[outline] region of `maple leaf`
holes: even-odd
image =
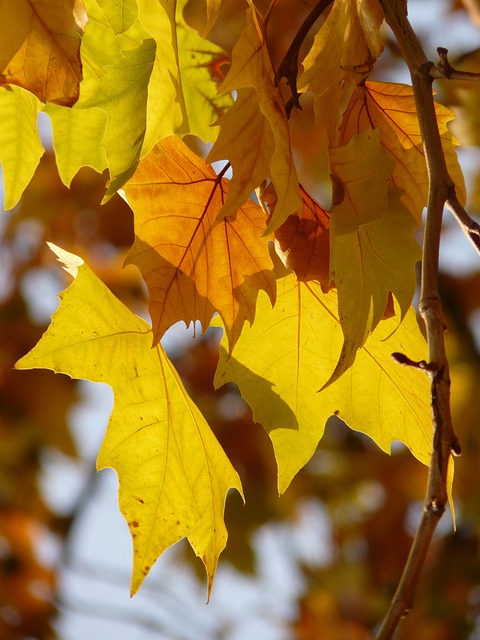
[[[107,122],[107,114],[101,109],[93,107],[89,109],[73,108],[67,109],[58,105],[48,104],[43,111],[48,114],[51,121],[53,144],[58,171],[62,181],[68,188],[73,178],[81,167],[88,166],[100,173],[108,166],[107,158],[103,144]]]
[[[138,10],[136,2],[132,2],[128,0],[98,0],[98,4],[105,16],[114,34],[117,35],[122,34],[129,30],[135,22],[138,16]]]
[[[416,263],[421,257],[421,250],[414,236],[415,222],[399,201],[399,193],[388,186],[394,164],[391,156],[380,144],[380,130],[365,131],[352,138],[347,146],[330,150],[331,169],[334,176],[334,201],[331,214],[331,277],[337,287],[339,311],[345,341],[338,364],[329,383],[344,373],[353,362],[357,351],[382,318],[391,292],[399,302],[402,318],[411,304],[416,285],[415,270]]]
[[[205,331],[214,313],[218,311],[224,321],[231,346],[235,344],[246,320],[252,323],[255,315],[255,304],[259,289],[266,290],[273,304],[275,297],[275,279],[266,241],[262,237],[266,218],[260,207],[250,201],[233,216],[218,220],[218,212],[222,206],[227,185],[204,161],[193,153],[178,137],[172,136],[161,141],[140,163],[134,175],[125,186],[126,197],[135,214],[135,242],[125,261],[139,268],[148,286],[150,297],[149,309],[152,316],[154,344],[158,342],[167,328],[181,319],[187,324],[198,319]]]
[[[112,467],[119,476],[119,505],[131,531],[134,550],[134,561],[131,586],[132,594],[136,592],[156,560],[165,549],[185,536],[205,564],[210,592],[219,555],[225,547],[227,536],[223,515],[226,494],[231,487],[243,494],[239,478],[197,407],[190,398],[173,366],[160,345],[151,350],[151,329],[147,323],[130,312],[77,256],[50,245],[75,280],[60,296],[61,302],[49,328],[35,347],[15,365],[17,369],[45,368],[77,378],[110,384],[116,401],[97,461],[97,469]]]
[[[0,45],[0,84],[14,84],[24,88],[33,93],[42,102],[54,102],[58,104],[71,105],[77,100],[82,71],[79,55],[80,41],[87,19],[83,0],[51,0],[47,3],[37,2],[33,0],[17,0],[13,2],[0,2],[0,20],[3,25],[8,25],[8,37],[2,37]]]
[[[356,134],[371,128],[379,128],[381,143],[390,153],[395,160],[392,177],[394,185],[403,191],[401,200],[411,213],[420,227],[422,212],[428,201],[428,176],[422,139],[417,116],[413,90],[411,86],[401,84],[378,82],[368,82],[363,86],[357,87],[344,114],[340,128],[340,137],[339,144],[346,145]],[[465,201],[465,187],[463,175],[459,165],[455,149],[455,141],[447,125],[454,115],[450,110],[435,102],[435,108],[445,156],[449,172],[456,185],[459,199]]]
[[[290,275],[277,281],[277,301],[273,310],[264,294],[260,294],[257,305],[257,320],[249,330],[242,333],[232,352],[228,353],[225,336],[221,344],[219,363],[215,378],[216,389],[228,382],[235,382],[244,398],[253,410],[254,420],[263,425],[272,440],[278,467],[278,486],[280,493],[284,492],[295,475],[308,461],[313,454],[323,433],[326,420],[333,414],[338,415],[352,428],[370,436],[382,450],[389,452],[394,439],[403,442],[422,463],[429,465],[431,445],[430,383],[424,372],[397,364],[391,357],[391,352],[402,352],[416,360],[425,359],[426,343],[417,325],[414,310],[409,311],[401,323],[397,316],[381,322],[358,354],[355,363],[340,379],[318,393],[318,388],[331,377],[342,345],[342,334],[335,291],[323,294],[320,286],[315,282],[301,283]],[[213,326],[221,326],[220,320],[214,319]]]
[[[275,75],[269,56],[265,35],[265,27],[252,2],[247,10],[247,25],[233,48],[230,69],[218,91],[224,92],[245,89],[255,89],[255,95],[252,91],[240,93],[240,102],[220,120],[220,135],[207,157],[209,161],[229,159],[233,170],[232,187],[236,196],[226,202],[220,215],[228,215],[243,204],[265,178],[270,178],[276,190],[277,206],[267,228],[268,233],[279,227],[292,212],[302,209],[297,176],[292,157],[287,117],[281,94],[275,83]],[[232,140],[237,142],[232,149]],[[253,152],[249,149],[256,144]],[[248,147],[250,152],[243,155]]]
[[[301,185],[302,203],[301,216],[297,213],[291,215],[274,233],[276,251],[286,267],[293,270],[299,281],[317,280],[321,285],[323,290],[328,290],[330,286],[330,215]],[[270,210],[275,207],[275,202],[270,201],[270,193],[264,193]]]
[[[315,116],[318,123],[326,129],[332,147],[337,145],[338,131],[341,116],[356,85],[370,70],[383,49],[383,40],[380,34],[380,27],[383,21],[383,13],[377,0],[346,0],[342,2],[335,2],[325,22],[321,27],[309,52],[303,62],[304,70],[298,80],[298,91],[311,91],[314,95]]]
[[[44,151],[36,126],[39,108],[39,102],[35,96],[19,87],[0,87],[0,105],[2,117],[0,119],[0,161],[3,173],[4,199],[4,209],[11,209],[17,204],[24,190],[32,178]]]

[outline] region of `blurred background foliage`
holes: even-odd
[[[427,473],[400,444],[388,458],[365,437],[350,430],[333,417],[315,455],[279,500],[276,490],[276,468],[269,440],[232,384],[214,392],[212,382],[217,360],[218,333],[167,341],[167,346],[184,382],[240,474],[245,491],[246,506],[233,499],[227,503],[228,546],[221,559],[220,575],[227,566],[232,578],[226,587],[219,577],[212,600],[236,602],[243,580],[264,588],[261,573],[283,576],[272,592],[277,600],[285,594],[285,607],[274,608],[256,594],[231,613],[204,613],[204,571],[185,545],[177,545],[142,589],[147,604],[140,612],[98,601],[113,583],[128,594],[128,575],[107,555],[94,555],[95,540],[90,538],[92,557],[78,561],[76,527],[98,496],[94,459],[79,433],[71,430],[72,415],[84,394],[83,384],[46,371],[16,372],[13,363],[33,347],[48,324],[57,293],[69,283],[45,243],[47,239],[83,257],[110,289],[135,312],[146,316],[145,289],[135,268],[121,266],[133,238],[132,213],[117,195],[101,207],[106,177],[82,169],[68,191],[60,182],[51,150],[45,154],[34,178],[16,209],[1,215],[0,231],[0,638],[4,640],[72,638],[124,637],[114,624],[127,624],[129,637],[186,639],[257,638],[312,640],[362,640],[369,638],[388,606],[406,559],[423,499]],[[415,606],[398,633],[398,639],[449,640],[480,639],[480,262],[447,216],[443,250],[442,293],[448,319],[448,345],[452,369],[452,402],[455,425],[464,451],[455,468],[456,533],[447,514],[434,541],[418,589]],[[470,0],[434,3],[411,0],[409,7],[413,23],[432,56],[436,46],[450,46],[450,63],[459,68],[480,71],[480,33],[471,26],[480,24],[480,1]],[[458,115],[453,128],[462,146],[461,157],[470,189],[468,208],[472,216],[480,215],[480,85],[442,82],[437,88],[440,100]],[[302,182],[309,188],[328,194],[321,130],[315,126],[307,96],[303,96],[303,111],[292,115],[292,132]],[[268,32],[273,63],[277,66],[313,1],[285,0],[273,12]],[[210,36],[229,52],[242,27],[243,1],[225,1],[220,20]],[[386,31],[387,49],[374,71],[376,79],[408,81],[396,47]],[[202,27],[204,7],[195,0],[186,9],[191,24]],[[59,506],[50,496],[51,485],[66,485],[68,495]],[[69,591],[67,573],[82,574],[82,594]],[[106,419],[91,415],[99,445]],[[442,37],[457,31],[456,50]],[[119,522],[110,523],[104,535],[114,538]],[[259,542],[268,537],[278,540],[267,548]],[[69,469],[76,469],[75,481],[69,485]],[[174,612],[174,621],[165,622],[166,611]],[[42,119],[44,134],[48,140],[48,123]],[[275,565],[288,566],[281,574]]]

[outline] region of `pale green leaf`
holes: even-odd
[[[4,197],[4,209],[11,209],[17,204],[21,196],[34,174],[44,150],[37,129],[37,120],[40,103],[37,98],[25,90],[15,86],[0,87],[0,163],[2,167],[5,196]]]

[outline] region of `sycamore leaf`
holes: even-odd
[[[415,265],[421,258],[421,249],[414,236],[415,224],[406,210],[398,200],[398,195],[392,191],[389,200],[389,209],[379,218],[361,226],[356,231],[344,232],[337,229],[337,220],[342,217],[341,207],[331,213],[331,277],[335,282],[338,292],[338,310],[344,335],[344,343],[337,366],[329,383],[338,378],[351,366],[359,349],[384,316],[391,292],[399,303],[401,318],[406,313],[412,301],[416,286]],[[343,221],[338,225],[343,228]]]
[[[16,0],[12,2],[6,1],[0,3],[0,21],[8,31],[0,41],[0,84],[14,84],[26,89],[35,95],[40,101],[71,105],[77,100],[82,71],[79,55],[80,41],[87,19],[83,0],[51,0],[47,3],[30,0]]]
[[[135,242],[126,260],[139,268],[148,286],[150,297],[149,309],[152,318],[154,345],[158,342],[167,328],[179,320],[189,323],[199,319],[205,331],[217,310],[225,323],[230,345],[234,345],[246,320],[252,324],[255,314],[255,303],[259,290],[266,290],[273,304],[275,297],[275,280],[266,240],[262,238],[266,218],[261,208],[250,201],[233,216],[218,220],[217,216],[224,200],[227,184],[202,159],[197,156],[177,137],[172,136],[163,140],[140,163],[135,174],[125,186],[126,197],[135,214]]]
[[[417,361],[426,358],[426,344],[417,324],[413,308],[409,311],[402,322],[396,317],[383,321],[358,353],[355,363],[341,378],[322,391],[316,391],[332,375],[342,344],[342,336],[335,291],[324,294],[317,283],[300,283],[291,275],[278,281],[277,301],[273,310],[264,294],[259,295],[256,322],[248,331],[244,331],[229,355],[225,338],[221,342],[220,359],[215,379],[216,388],[228,382],[235,382],[253,411],[254,419],[263,425],[272,440],[278,467],[278,487],[280,492],[285,491],[294,476],[312,456],[323,433],[326,420],[333,414],[338,415],[352,428],[369,435],[383,451],[389,452],[394,439],[402,441],[421,462],[429,464],[431,442],[430,384],[425,372],[396,364],[391,357],[391,352],[402,352]]]
[[[275,75],[269,56],[265,35],[265,26],[252,3],[247,12],[247,25],[233,48],[230,70],[220,88],[222,92],[244,89],[255,89],[255,96],[251,91],[241,93],[241,102],[231,109],[235,111],[226,115],[220,122],[221,131],[218,142],[214,145],[208,156],[209,161],[225,159],[230,161],[233,171],[232,187],[235,191],[236,197],[227,202],[220,215],[229,215],[247,200],[253,190],[267,177],[273,182],[277,197],[277,206],[266,231],[272,231],[283,223],[290,214],[302,208],[297,176],[292,157],[287,117],[281,94],[275,83]],[[245,156],[241,152],[250,145],[257,146]],[[260,172],[265,174],[259,179]],[[257,168],[257,154],[259,163]]]
[[[223,516],[226,493],[232,487],[243,493],[239,478],[197,407],[190,398],[173,366],[160,345],[151,350],[151,329],[147,323],[130,312],[78,257],[52,245],[54,251],[75,280],[60,296],[61,302],[49,328],[34,349],[15,364],[18,369],[45,368],[77,378],[109,384],[114,392],[115,404],[97,462],[98,469],[113,467],[119,476],[119,504],[132,534],[134,557],[131,591],[135,593],[159,555],[168,547],[186,536],[206,567],[210,591],[219,555],[225,546],[227,537]]]
[[[323,290],[328,290],[330,286],[330,215],[320,204],[301,187],[303,205],[300,218],[298,213],[292,214],[275,232],[275,247],[285,266],[295,272],[298,281],[303,281],[317,280],[321,285]],[[269,209],[275,208],[274,202],[268,202]]]
[[[112,30],[115,35],[122,34],[129,30],[130,28],[135,22],[138,16],[138,11],[136,3],[129,0],[98,0],[98,4],[105,16]]]
[[[390,153],[395,160],[393,172],[393,184],[403,191],[401,200],[411,213],[420,227],[422,212],[427,203],[428,195],[428,175],[412,87],[400,84],[377,82],[368,82],[363,86],[357,87],[344,114],[340,129],[340,144],[345,145],[357,134],[371,128],[379,129],[381,143]],[[456,185],[459,199],[465,202],[465,184],[454,146],[455,141],[447,126],[448,122],[455,116],[450,110],[435,102],[436,113],[446,160],[450,174]]]
[[[37,128],[37,121],[39,105],[37,98],[30,93],[18,87],[0,87],[0,108],[1,112],[0,125],[0,162],[2,166],[4,191],[4,209],[11,209],[17,204],[24,190],[30,181],[44,152]]]
[[[337,287],[340,319],[345,340],[337,367],[328,383],[332,382],[343,374],[352,364],[359,349],[382,318],[391,292],[399,302],[402,318],[410,306],[416,286],[415,271],[416,262],[421,259],[421,250],[414,236],[415,223],[407,211],[398,200],[398,193],[388,185],[394,164],[389,153],[380,146],[380,130],[367,130],[351,139],[348,145],[330,151],[331,168],[335,178],[334,201],[331,214],[331,277]]]
[[[59,174],[63,183],[69,187],[73,178],[82,166],[88,166],[100,173],[107,167],[107,159],[102,142],[104,138],[107,122],[107,114],[102,110],[94,107],[89,109],[79,109],[75,107],[68,109],[57,105],[49,104],[44,109],[51,121],[54,151]]]
[[[332,212],[342,210],[337,216],[337,229],[346,232],[356,229],[361,225],[381,217],[388,209],[388,187],[391,179],[394,163],[393,159],[387,151],[380,146],[380,131],[369,129],[352,138],[346,146],[335,148],[329,150],[330,165],[333,182],[333,195]]]
[[[142,156],[147,154],[160,139],[173,133],[184,135],[189,133],[197,136],[206,142],[213,142],[216,138],[219,128],[211,126],[217,119],[232,103],[231,95],[217,96],[217,89],[222,76],[218,65],[226,61],[226,55],[220,47],[204,39],[194,30],[187,25],[183,17],[183,11],[188,0],[163,1],[153,4],[148,0],[139,0],[138,4],[140,21],[156,43],[156,55],[148,95],[147,128]],[[176,44],[172,48],[172,41]]]
[[[314,95],[315,116],[318,124],[325,127],[332,146],[336,146],[340,119],[355,86],[370,70],[383,49],[383,41],[379,31],[383,20],[383,13],[377,0],[345,0],[341,2],[335,2],[325,22],[320,29],[309,52],[303,62],[304,73],[298,79],[298,91],[311,91]]]
[[[223,0],[206,0],[207,22],[203,34],[204,36],[208,33],[215,23],[219,14]]]

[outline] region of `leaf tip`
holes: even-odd
[[[48,246],[51,250],[57,257],[57,258],[63,265],[64,270],[74,277],[75,279],[77,275],[79,267],[85,263],[82,258],[65,250],[51,242],[47,242]]]

